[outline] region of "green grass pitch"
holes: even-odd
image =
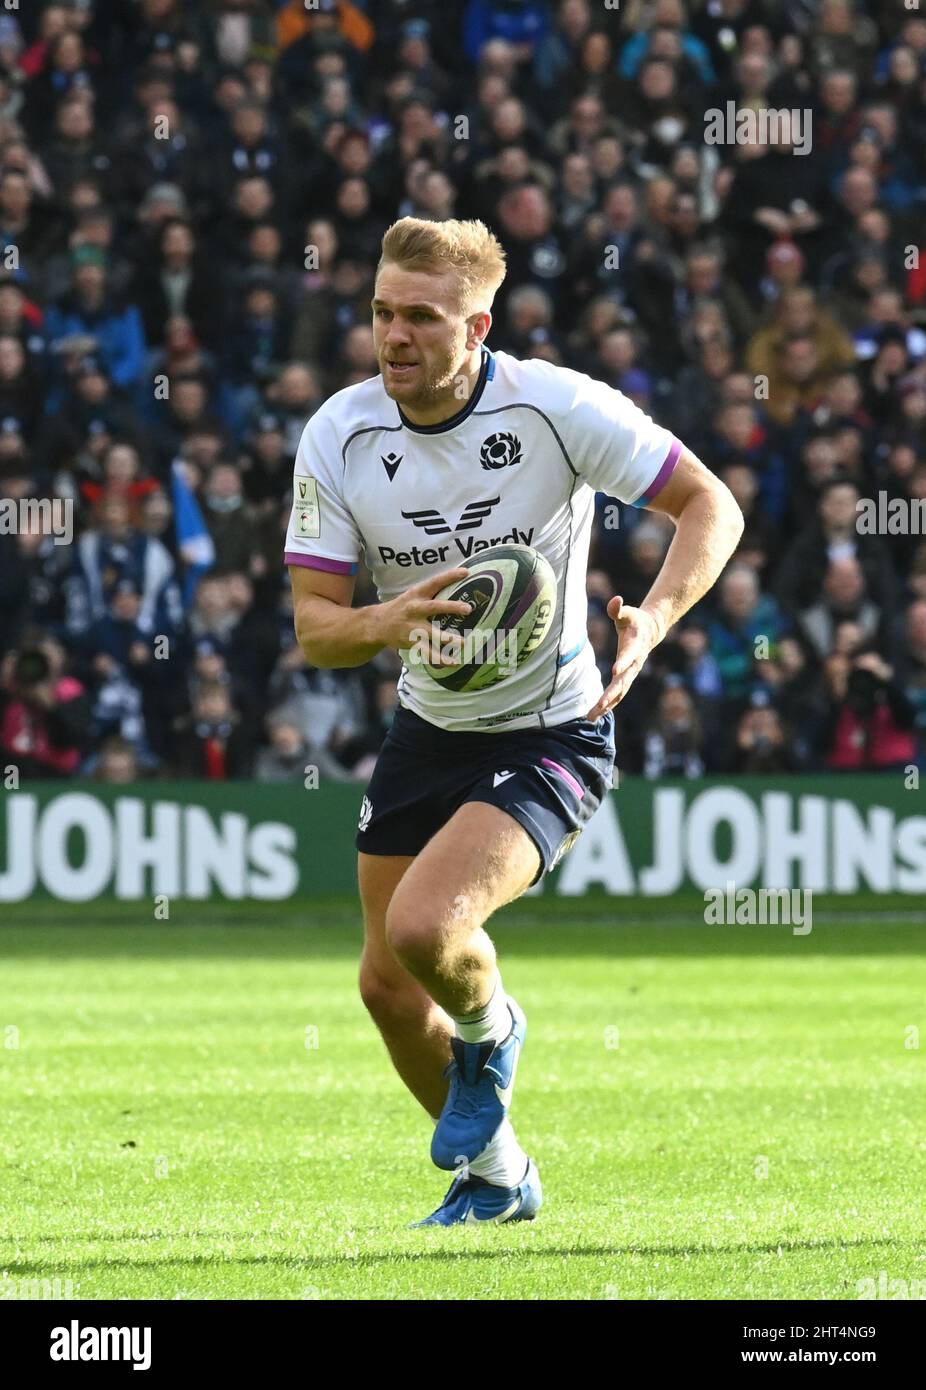
[[[547,1201],[536,1223],[505,1227],[415,1231],[406,1226],[438,1205],[448,1182],[428,1161],[429,1122],[400,1084],[355,990],[360,931],[353,903],[173,907],[169,923],[152,921],[136,904],[6,908],[0,931],[0,1087],[3,1097],[0,1199],[0,1290],[7,1298],[56,1286],[76,1298],[474,1299],[857,1298],[859,1279],[926,1280],[922,1197],[926,1162],[926,998],[922,919],[911,900],[816,900],[813,932],[801,938],[785,927],[705,927],[702,904],[522,899],[491,922],[507,986],[527,1011],[530,1026],[512,1114],[519,1137],[540,1166]]]

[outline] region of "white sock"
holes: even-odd
[[[492,995],[486,1003],[472,1013],[460,1016],[453,1016],[458,1036],[468,1043],[477,1043],[487,1041],[501,1042],[511,1032],[512,1020],[500,975],[496,970],[496,980]]]
[[[510,1120],[506,1117],[487,1146],[469,1165],[469,1172],[474,1176],[478,1176],[493,1184],[510,1188],[518,1186],[525,1176],[528,1164],[528,1157],[518,1142]]]

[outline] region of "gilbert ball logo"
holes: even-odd
[[[481,467],[486,470],[496,470],[516,464],[522,457],[520,441],[513,433],[495,433],[484,440],[480,452]]]

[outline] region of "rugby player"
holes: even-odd
[[[533,1219],[543,1199],[537,1166],[518,1142],[509,1114],[526,1023],[524,1012],[505,990],[486,923],[496,909],[515,900],[556,864],[609,793],[615,756],[614,712],[651,651],[716,581],[741,537],[743,518],[728,488],[681,443],[617,390],[574,370],[489,350],[492,301],[505,276],[504,248],[482,222],[402,218],[384,236],[372,302],[374,341],[381,374],[335,393],[310,417],[295,458],[293,510],[284,553],[292,578],[296,634],[308,661],[318,668],[359,667],[388,646],[406,654],[425,631],[433,659],[440,660],[435,617],[468,614],[469,605],[433,597],[450,582],[467,576],[460,564],[491,543],[529,544],[548,559],[558,583],[553,626],[534,653],[509,677],[477,692],[443,689],[418,662],[403,661],[396,715],[363,798],[356,844],[365,935],[359,989],[401,1078],[434,1122],[430,1158],[455,1176],[440,1207],[417,1225]],[[618,632],[618,654],[605,690],[586,633],[586,570],[596,491],[670,517],[675,529],[663,566],[639,608],[612,597],[607,610]],[[360,558],[371,572],[379,602],[351,606]]]

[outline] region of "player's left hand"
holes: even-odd
[[[596,722],[624,698],[650,652],[662,640],[656,619],[644,609],[623,604],[621,596],[614,596],[607,605],[607,614],[614,621],[618,637],[618,654],[612,669],[612,680],[596,704],[586,716],[589,721]]]

